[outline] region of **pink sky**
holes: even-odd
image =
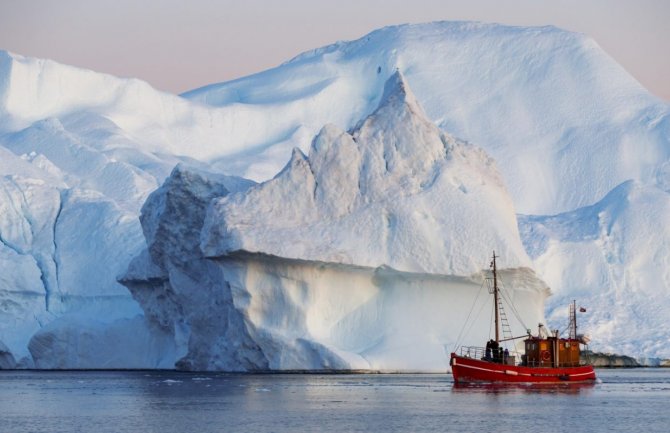
[[[280,1],[186,0],[30,0],[16,1],[0,0],[0,48],[28,56],[53,59],[59,62],[120,76],[140,78],[163,90],[178,93],[208,84],[229,80],[273,67],[304,51],[337,41],[355,39],[375,29],[386,25],[444,20],[473,20],[518,25],[552,25],[590,35],[651,92],[670,102],[670,2],[663,0],[507,0],[473,0],[467,1],[439,0],[346,0],[330,1],[286,0]]]

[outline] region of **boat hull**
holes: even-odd
[[[455,383],[582,383],[595,381],[596,377],[593,367],[589,365],[570,367],[553,368],[549,367],[529,367],[503,364],[461,356],[452,353],[450,363]]]

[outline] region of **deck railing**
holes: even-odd
[[[493,362],[509,364],[514,365],[517,358],[514,355],[514,353],[509,353],[506,357],[501,351],[497,357],[493,350],[489,349],[487,354],[487,349],[482,347],[472,346],[462,346],[460,349],[460,355],[465,357],[482,360],[485,360]]]
[[[487,355],[486,349],[482,347],[472,346],[462,346],[460,348],[459,355],[465,357],[481,360],[489,360],[496,363],[495,355],[490,352],[488,358]],[[517,360],[521,361],[523,359],[516,351],[509,354],[508,358],[504,359],[505,363],[528,366],[529,367],[545,367],[543,368],[553,367],[552,362],[548,361],[541,362],[532,360],[525,363],[516,363]],[[559,367],[574,367],[587,364],[583,361],[567,362],[561,362]],[[503,360],[498,358],[496,362],[503,363]]]
[[[486,353],[485,348],[473,346],[462,346],[459,353],[461,356],[476,359],[481,359],[485,357]]]

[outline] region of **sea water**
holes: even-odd
[[[50,432],[82,432],[99,433],[112,432],[199,433],[222,432],[561,432],[670,432],[670,369],[630,369],[625,370],[597,370],[598,381],[591,385],[531,386],[455,386],[450,375],[419,374],[357,375],[274,374],[260,375],[199,374],[149,371],[82,372],[0,371],[0,433]]]

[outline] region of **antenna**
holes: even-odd
[[[495,323],[495,341],[498,342],[500,341],[499,334],[499,325],[498,296],[497,273],[496,260],[497,256],[495,255],[495,251],[493,251],[493,259],[491,264],[493,275],[493,287],[494,301]]]

